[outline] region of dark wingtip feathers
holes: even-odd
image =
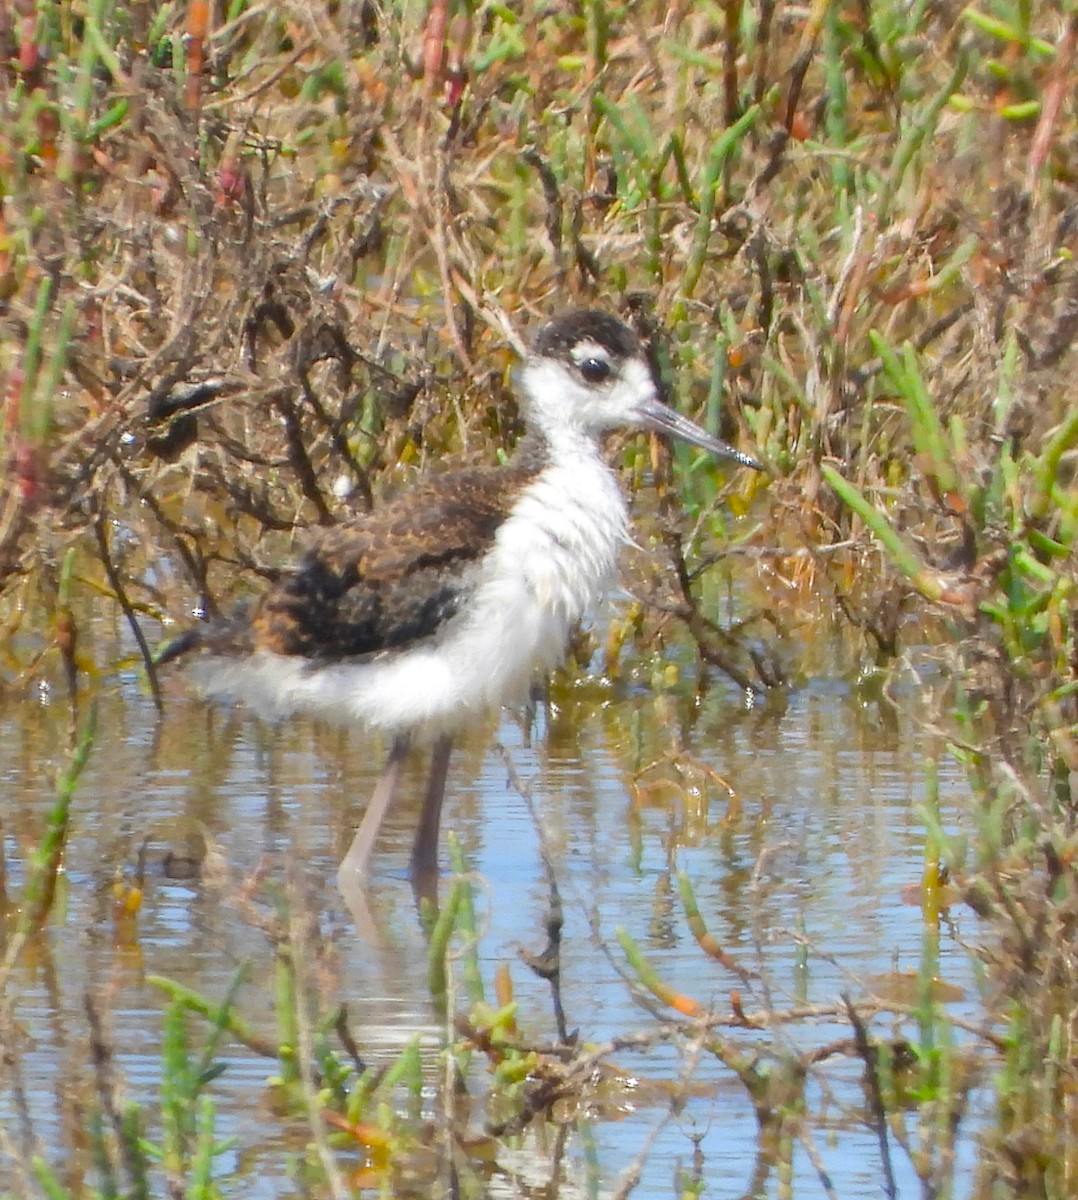
[[[246,607],[242,605],[235,613],[224,619],[218,618],[204,620],[185,630],[162,645],[155,654],[154,663],[158,667],[166,665],[195,652],[205,651],[211,654],[229,657],[251,653],[254,648],[254,639]]]
[[[186,630],[168,641],[155,652],[153,662],[156,667],[161,667],[182,657],[199,647],[205,639],[207,631],[205,627],[196,626]]]

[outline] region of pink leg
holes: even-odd
[[[444,798],[449,760],[452,749],[452,737],[443,734],[435,743],[432,753],[430,771],[422,810],[411,857],[411,871],[413,883],[424,878],[428,881],[436,876],[441,808]]]
[[[408,739],[398,736],[391,745],[385,770],[378,782],[359,827],[338,871],[338,883],[342,888],[345,883],[366,875],[368,864],[384,818],[395,794],[408,748]]]

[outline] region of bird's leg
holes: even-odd
[[[428,881],[436,877],[437,868],[440,816],[446,785],[448,766],[452,748],[452,736],[442,735],[436,741],[432,752],[430,770],[422,810],[411,857],[411,872],[413,883],[420,888],[422,879]]]
[[[385,769],[377,784],[360,825],[338,871],[339,886],[345,881],[352,882],[356,876],[364,876],[382,823],[395,794],[409,745],[407,737],[396,737],[391,744]]]

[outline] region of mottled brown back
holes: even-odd
[[[535,477],[540,464],[526,458],[508,467],[461,471],[434,478],[359,521],[328,531],[265,597],[252,620],[255,645],[278,653],[327,660],[362,656],[406,646],[427,637],[458,612],[474,586],[478,564],[522,489]]]

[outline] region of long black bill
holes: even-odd
[[[761,471],[765,469],[760,462],[723,441],[712,436],[697,424],[658,401],[654,401],[641,414],[641,424],[644,428],[676,438],[703,449],[719,458],[734,461],[746,467]]]

